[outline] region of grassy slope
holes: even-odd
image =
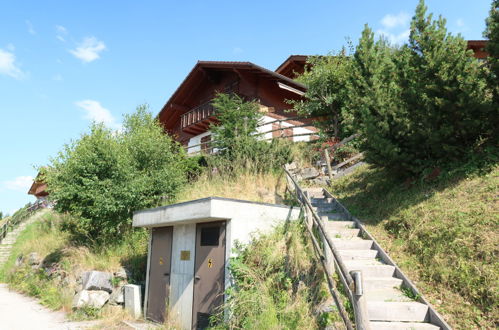
[[[91,316],[72,312],[71,305],[77,282],[77,277],[82,271],[91,270],[97,270],[113,272],[124,266],[132,271],[132,282],[139,282],[144,280],[144,273],[147,251],[147,237],[141,232],[136,232],[123,240],[120,245],[94,251],[81,247],[72,246],[67,234],[61,231],[59,225],[62,217],[52,212],[49,212],[27,227],[20,235],[16,241],[8,261],[0,269],[0,281],[8,283],[10,287],[16,290],[38,298],[43,305],[56,310],[60,309],[69,313],[72,318],[79,319]],[[28,255],[35,251],[45,265],[56,265],[56,273],[52,276],[47,276],[43,270],[34,270],[26,263],[19,267],[15,266],[16,259],[20,256],[24,256],[26,261]],[[102,311],[102,316],[115,316],[119,314],[109,308]]]
[[[335,182],[331,190],[351,212],[365,222],[369,230],[396,261],[403,270],[416,284],[444,316],[453,327],[461,329],[482,328],[494,328],[499,317],[498,308],[498,283],[499,265],[497,257],[499,250],[499,201],[498,197],[499,185],[499,166],[484,174],[471,176],[452,176],[432,182],[418,182],[411,185],[403,184],[386,171],[365,166],[350,176],[345,177]]]

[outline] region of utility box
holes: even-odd
[[[129,284],[124,286],[124,306],[127,311],[136,319],[141,316],[141,286]]]
[[[231,278],[228,269],[228,263],[236,240],[243,244],[249,243],[254,234],[269,232],[279,223],[299,219],[299,209],[286,206],[215,197],[201,199],[137,212],[133,216],[133,226],[150,228],[144,314],[147,319],[162,323],[167,318],[185,329],[203,329],[209,325],[209,318],[225,300],[225,290],[230,286]]]

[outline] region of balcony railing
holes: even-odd
[[[214,115],[215,110],[213,106],[210,101],[200,105],[184,114],[181,117],[181,128],[183,129],[191,125],[195,124],[204,120]]]

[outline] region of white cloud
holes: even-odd
[[[390,43],[395,44],[401,44],[407,41],[410,33],[408,26],[411,18],[410,15],[405,12],[401,12],[397,14],[388,14],[383,17],[380,22],[383,28],[377,30],[376,35],[387,39]]]
[[[85,37],[82,42],[77,45],[76,49],[70,50],[68,51],[73,55],[84,62],[91,62],[99,58],[100,58],[99,53],[106,49],[105,43],[101,41],[94,37]]]
[[[462,18],[458,18],[460,19],[457,19],[455,25],[456,23],[457,29],[455,30],[459,33],[460,32],[465,32],[469,30],[468,26],[466,24]]]
[[[66,41],[65,36],[69,35],[67,30],[64,26],[58,25],[55,26],[56,32],[56,38],[62,42],[64,42]]]
[[[25,22],[27,26],[29,34],[34,35],[36,34],[36,31],[35,31],[32,23],[28,20],[25,21]]]
[[[390,29],[401,26],[405,26],[409,23],[410,19],[410,15],[404,12],[400,12],[399,14],[388,14],[383,17],[381,21],[381,23],[385,29]]]
[[[75,102],[75,105],[83,109],[86,113],[84,118],[93,121],[103,124],[110,128],[120,130],[121,126],[116,120],[108,109],[104,108],[98,101],[92,100],[83,100]]]
[[[383,30],[378,30],[376,31],[376,35],[381,36],[388,40],[391,44],[401,44],[407,42],[408,39],[410,34],[410,30],[408,29],[399,33],[393,33]]]
[[[3,183],[6,188],[10,190],[26,192],[31,187],[34,178],[30,176],[19,176],[12,180],[8,180]]]
[[[19,67],[17,63],[16,64],[16,59],[14,54],[15,53],[0,49],[0,74],[4,74],[16,79],[23,79],[26,75]]]

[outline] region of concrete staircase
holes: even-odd
[[[317,214],[324,220],[326,231],[339,253],[342,260],[349,271],[358,270],[362,272],[371,330],[383,329],[396,330],[406,329],[425,330],[432,330],[441,329],[437,325],[430,323],[430,307],[426,304],[412,299],[402,292],[403,279],[396,277],[396,267],[382,262],[378,252],[375,248],[373,240],[363,238],[359,236],[360,230],[354,221],[347,221],[344,213],[336,207],[333,198],[325,198],[323,189],[313,188],[304,189],[308,195]]]
[[[30,224],[39,219],[42,215],[46,213],[46,210],[41,210],[26,220],[22,222],[15,228],[12,231],[8,232],[4,239],[0,243],[0,266],[6,262],[10,255],[13,244],[16,242],[17,238],[24,229]]]

